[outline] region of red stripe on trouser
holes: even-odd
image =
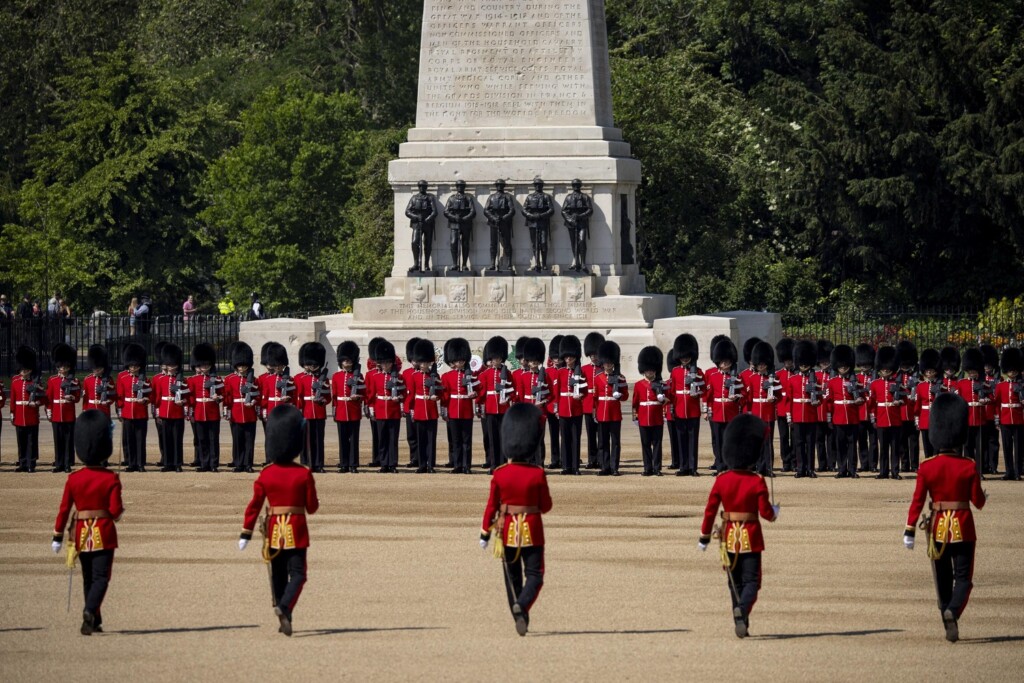
[[[294,597],[288,605],[289,614],[293,611],[301,594],[308,576],[308,564],[306,558],[303,556],[303,573],[301,581],[299,581]]]

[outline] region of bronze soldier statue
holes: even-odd
[[[469,249],[471,240],[473,220],[476,214],[475,204],[473,198],[465,193],[466,183],[463,179],[458,179],[455,184],[456,192],[447,201],[444,213],[449,222],[450,234],[450,246],[452,261],[451,271],[468,271]]]
[[[554,212],[552,197],[543,192],[544,183],[541,178],[535,178],[533,182],[534,191],[527,196],[523,206],[523,212],[526,218],[526,224],[529,230],[533,255],[534,264],[532,270],[539,272],[547,269],[547,259],[550,218]]]
[[[436,214],[435,197],[427,192],[428,184],[426,180],[419,180],[418,185],[419,192],[411,197],[405,212],[406,217],[410,219],[410,226],[413,232],[412,239],[412,247],[414,264],[410,271],[429,271]]]
[[[589,235],[589,219],[593,212],[592,201],[590,197],[581,192],[582,182],[578,179],[574,179],[571,183],[573,191],[568,195],[563,203],[561,214],[569,233],[570,240],[573,256],[573,262],[569,270],[582,272],[587,270],[586,262],[587,242]]]
[[[490,247],[491,269],[497,271],[502,270],[501,265],[503,259],[507,264],[506,270],[513,271],[511,242],[512,238],[512,221],[515,214],[515,209],[513,197],[504,191],[505,183],[504,179],[497,179],[494,184],[497,191],[490,195],[484,210],[490,229]],[[501,250],[500,257],[498,249],[500,244]]]

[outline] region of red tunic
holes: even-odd
[[[869,373],[857,372],[856,377],[857,381],[864,387],[868,389],[876,377],[873,372]],[[865,423],[869,421],[868,401],[866,400],[859,408],[861,422]]]
[[[439,405],[443,390],[439,387],[432,391],[427,386],[427,382],[430,378],[430,373],[417,370],[410,375],[411,384],[407,385],[409,389],[411,412],[413,419],[421,421],[437,420],[439,416]]]
[[[866,401],[863,396],[855,399],[847,386],[847,382],[856,382],[855,375],[848,378],[837,376],[828,380],[826,384],[826,398],[829,413],[832,417],[833,424],[842,426],[849,425],[857,425],[861,424],[860,409]]]
[[[708,389],[707,384],[708,380],[707,375],[694,365],[693,369],[680,366],[672,370],[671,377],[671,384],[674,395],[674,416],[681,419],[698,418],[702,415],[701,403]],[[695,374],[702,386],[687,386],[686,382],[687,374]]]
[[[708,380],[708,391],[706,395],[707,402],[710,408],[712,422],[729,422],[739,414],[741,406],[744,401],[743,385],[739,383],[738,378],[734,380],[738,383],[732,391],[726,388],[725,384],[732,376],[719,371],[710,376]]]
[[[943,453],[923,461],[918,468],[915,490],[908,513],[907,530],[913,530],[924,508],[927,495],[934,502],[970,502],[980,510],[986,503],[975,461],[967,458]],[[937,542],[947,542],[976,541],[976,534],[972,513],[969,506],[964,510],[933,511],[931,532]]]
[[[602,372],[597,366],[592,363],[582,366],[582,371],[583,375],[586,379],[587,385],[591,390],[583,397],[583,410],[584,414],[594,415],[598,405],[593,390],[595,386],[595,377]]]
[[[116,390],[113,380],[106,382],[107,395],[105,400],[101,400],[101,395],[104,389],[104,379],[102,375],[89,375],[82,381],[83,389],[83,410],[98,409],[110,417],[111,411],[111,405],[116,401]]]
[[[545,412],[553,416],[557,417],[560,398],[559,369],[552,367],[545,368],[546,378],[550,393],[549,400],[545,406]]]
[[[553,395],[552,391],[552,387],[548,384],[545,384],[547,392],[539,401],[535,399],[534,390],[538,383],[538,380],[543,377],[543,381],[547,383],[547,372],[543,369],[539,369],[539,372],[535,373],[528,370],[524,370],[517,375],[515,383],[515,388],[517,399],[521,402],[530,403],[536,405],[542,411],[541,420],[543,424],[546,420],[546,409]]]
[[[361,409],[366,393],[366,384],[364,376],[361,384],[350,386],[350,381],[357,375],[344,370],[340,370],[331,377],[331,389],[334,406],[334,421],[339,422],[358,422],[362,419]]]
[[[1009,381],[1002,381],[996,386],[995,395],[995,402],[997,406],[1000,425],[1007,426],[1024,424],[1024,404],[1020,384]]]
[[[523,463],[511,462],[497,467],[491,478],[490,494],[483,518],[481,536],[489,539],[492,525],[501,505],[534,507],[539,508],[540,513],[527,513],[521,523],[517,523],[517,515],[506,514],[501,536],[506,547],[544,546],[542,514],[552,510],[552,502],[544,470],[539,466]]]
[[[959,381],[957,386],[959,395],[967,402],[968,408],[968,412],[969,426],[973,427],[986,425],[988,421],[987,411],[990,400],[980,398],[978,390],[975,385],[984,383],[980,380],[976,381],[968,378],[964,378]]]
[[[770,502],[768,489],[763,478],[754,472],[746,470],[728,470],[716,478],[708,499],[701,528],[701,536],[705,538],[710,537],[720,504],[727,513],[752,513],[772,522],[775,518]],[[723,522],[723,531],[725,535],[727,550],[732,553],[763,552],[765,548],[760,521],[755,516],[755,520],[748,522]]]
[[[153,377],[151,381],[153,401],[155,405],[156,417],[166,419],[183,419],[189,404],[189,394],[184,392],[181,396],[181,406],[177,401],[176,391],[171,389],[175,381],[175,376],[163,372]],[[187,391],[188,387],[187,380],[183,385]]]
[[[561,418],[576,417],[584,414],[583,407],[583,400],[592,388],[588,385],[582,386],[586,379],[581,374],[579,379],[574,381],[578,382],[574,391],[570,378],[575,372],[567,367],[558,369],[557,384],[559,389],[558,408],[558,416]]]
[[[74,537],[75,548],[80,552],[87,552],[116,549],[117,545],[117,537],[115,523],[125,511],[121,497],[122,487],[117,473],[104,468],[90,466],[70,474],[67,478],[59,510],[54,527],[54,537],[63,536],[72,507],[79,511],[106,511],[111,516],[86,520],[78,519],[75,524]]]
[[[378,371],[371,376],[367,374],[367,392],[368,398],[374,410],[374,417],[379,420],[390,419],[400,419],[402,415],[402,405],[404,401],[405,389],[398,389],[396,398],[392,399],[392,392],[386,388],[391,379],[391,375]]]
[[[506,379],[508,383],[506,387],[506,401],[502,404],[500,392],[502,388],[502,370],[506,369],[503,365],[502,368],[488,368],[481,372],[479,377],[480,385],[478,392],[477,403],[482,406],[485,414],[504,414],[517,399],[515,388],[512,383],[511,372],[507,373]]]
[[[401,375],[406,387],[406,392],[402,404],[403,413],[411,414],[412,410],[412,403],[414,399],[414,393],[412,390],[413,385],[412,378],[413,373],[416,371],[414,367],[408,367],[401,371]]]
[[[633,415],[641,427],[663,426],[664,422],[664,412],[663,402],[659,401],[656,394],[652,391],[650,381],[645,378],[642,378],[635,383],[632,401]]]
[[[776,419],[777,400],[782,396],[782,388],[776,377],[771,374],[763,375],[756,372],[748,372],[743,378],[744,386],[745,412],[749,412],[770,424]],[[765,382],[769,382],[769,389],[765,388]]]
[[[275,408],[284,404],[294,404],[296,392],[294,380],[290,378],[286,386],[279,388],[278,383],[283,376],[275,373],[266,373],[257,377],[261,402],[261,408],[264,419]]]
[[[254,530],[265,499],[271,507],[292,507],[305,508],[306,514],[271,515],[268,526],[272,549],[290,549],[307,548],[310,544],[306,515],[313,514],[318,510],[319,504],[313,473],[303,466],[293,462],[285,464],[271,464],[263,469],[253,485],[253,496],[245,510],[243,534],[251,535]]]
[[[260,398],[258,394],[258,382],[254,382],[257,394],[251,398],[251,403],[247,404],[248,383],[245,376],[235,372],[224,378],[224,387],[223,391],[224,409],[230,421],[237,424],[245,424],[257,422],[257,413],[260,403]]]
[[[472,373],[461,370],[450,370],[443,375],[441,379],[443,388],[442,401],[442,406],[447,409],[448,419],[473,419],[476,394],[472,387],[465,386],[464,382],[466,377],[473,377]]]
[[[599,422],[621,422],[622,418],[621,404],[629,398],[628,386],[624,378],[620,374],[618,391],[621,395],[617,399],[613,395],[615,391],[611,379],[605,372],[602,371],[596,374],[592,385],[594,389],[593,394],[596,407],[595,412],[595,419]]]
[[[988,422],[993,422],[998,414],[999,409],[994,400],[987,405],[986,416]],[[985,381],[988,382],[993,394],[994,394],[996,388],[1001,379],[1001,375],[997,374],[993,375],[986,374]]]
[[[916,387],[919,383],[919,377],[916,373],[899,371],[896,376],[898,382],[908,389],[908,397],[901,409],[901,418],[904,423],[912,420],[916,412],[915,402],[917,397]],[[909,389],[913,384],[914,390]]]
[[[819,422],[817,406],[813,404],[806,387],[811,372],[814,372],[820,394],[817,400],[824,401],[824,388],[820,372],[809,371],[806,375],[800,372],[795,372],[790,375],[783,387],[783,391],[790,405],[790,414],[791,422],[802,424]]]
[[[875,415],[875,425],[880,428],[902,426],[902,402],[896,402],[892,389],[894,384],[898,384],[892,376],[888,378],[879,378],[873,381],[869,388],[869,414]]]
[[[304,371],[294,376],[295,388],[295,404],[305,419],[326,420],[327,414],[327,400],[314,393],[313,385],[318,376]]]
[[[118,377],[116,386],[117,398],[117,406],[121,417],[125,419],[149,419],[148,408],[152,405],[153,399],[152,385],[141,374],[136,376],[125,370]],[[142,398],[138,397],[139,389],[150,387],[150,392],[144,394]]]
[[[933,382],[926,381],[919,383],[915,389],[916,399],[914,403],[914,415],[918,428],[922,431],[927,431],[930,425],[930,413],[931,405],[934,399],[931,389],[936,385],[944,387],[944,392],[948,392],[948,386],[937,379]]]
[[[215,422],[220,420],[220,408],[222,400],[223,383],[217,376],[200,373],[187,378],[187,383],[189,390],[187,397],[193,420],[197,422]],[[207,380],[213,380],[214,387],[206,388]]]
[[[54,423],[61,423],[74,422],[76,415],[75,405],[81,397],[81,387],[76,379],[73,383],[73,389],[66,393],[62,389],[65,378],[59,375],[49,377],[47,384],[45,402],[49,420]]]
[[[778,417],[785,417],[789,414],[791,406],[784,389],[779,394],[778,399],[775,405],[775,412]],[[775,374],[781,386],[784,387],[787,385],[789,378],[792,374],[791,370],[783,369],[779,369]]]

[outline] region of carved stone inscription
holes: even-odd
[[[593,304],[544,305],[513,303],[495,303],[466,305],[437,303],[403,304],[379,309],[377,318],[381,320],[404,320],[422,322],[435,322],[478,320],[588,320],[594,315]]]

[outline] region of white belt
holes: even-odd
[[[833,402],[836,405],[852,405],[856,404],[856,400],[838,400]]]
[[[148,398],[141,398],[131,397],[125,399],[126,402],[139,403],[144,403],[148,402]]]
[[[755,403],[767,403],[772,402],[776,399],[760,398],[755,398],[751,400]]]
[[[462,399],[467,399],[467,400],[472,398],[474,397],[470,395],[466,395],[456,394],[457,395],[452,395],[448,398],[457,400]]]
[[[807,398],[795,398],[791,400],[793,401],[791,402],[798,403],[811,403],[811,399]]]
[[[246,403],[247,399],[241,398],[237,399],[233,399],[233,403]]]
[[[171,396],[165,396],[161,398],[161,400],[166,401],[172,401],[176,400],[175,397]]]
[[[966,404],[970,407],[983,407],[987,405],[980,402],[969,402]]]
[[[418,400],[431,400],[435,398],[435,396],[431,395],[415,395],[415,399]]]
[[[30,401],[16,401],[15,400],[14,405],[20,405],[22,406],[27,405],[32,402]]]
[[[378,400],[387,400],[391,398],[391,396],[389,395],[377,395],[376,398]]]
[[[661,405],[661,403],[657,401],[641,401],[639,404],[640,406],[645,407],[656,406]]]
[[[282,396],[280,397],[268,397],[267,400],[271,402],[275,402],[286,401],[290,399],[291,398],[286,396]]]
[[[498,395],[502,393],[508,393],[512,391],[511,389],[505,389],[507,390],[499,391],[487,391],[486,394],[489,395]]]
[[[207,403],[216,402],[217,399],[213,398],[198,398],[194,400],[198,403]]]
[[[601,396],[597,398],[600,401],[616,401],[621,400],[610,396]]]
[[[1002,406],[1000,407],[1007,408],[1019,408],[1024,404],[1018,403],[1005,403],[1007,404],[1002,404]]]
[[[901,407],[900,405],[895,402],[879,402],[881,403],[877,403],[878,407],[886,407],[884,408],[893,407]]]
[[[71,399],[55,399],[51,402],[56,403],[72,403],[75,402]]]
[[[931,405],[922,405],[921,408],[923,410],[930,410]]]
[[[343,396],[341,397],[335,397],[336,401],[343,402],[348,402],[353,401],[360,400],[360,397],[354,396]]]
[[[103,401],[90,399],[90,400],[86,401],[90,404],[101,404],[105,402]]]
[[[731,403],[736,402],[735,399],[725,398],[717,398],[717,397],[713,400],[718,403]]]
[[[575,398],[583,398],[581,397],[576,395],[575,393],[571,392],[562,392],[561,395],[562,397]]]

